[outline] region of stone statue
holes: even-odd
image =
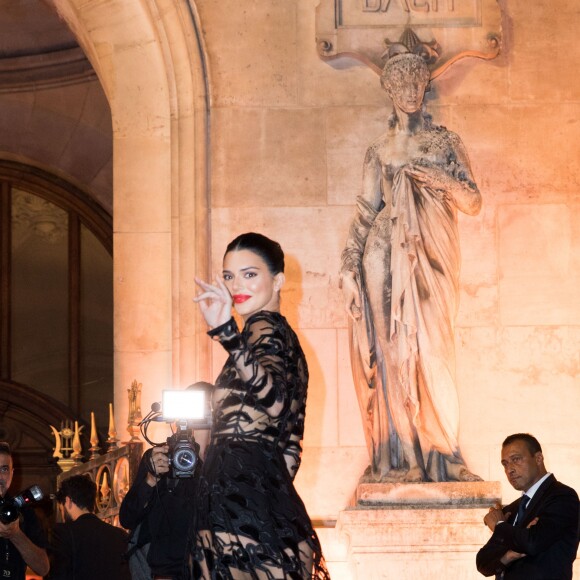
[[[458,442],[459,411],[455,380],[454,322],[458,304],[458,280],[460,257],[457,223],[457,210],[475,216],[481,208],[481,196],[472,176],[467,155],[460,138],[445,128],[434,125],[423,109],[423,98],[431,75],[423,57],[405,52],[390,58],[383,69],[381,83],[394,105],[387,132],[370,144],[365,155],[362,194],[357,198],[356,211],[342,256],[341,283],[351,326],[351,363],[371,459],[362,481],[396,482],[453,481],[481,481],[464,464]]]

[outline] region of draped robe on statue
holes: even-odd
[[[449,198],[425,184],[425,180],[415,173],[412,165],[404,165],[395,171],[392,179],[390,204],[382,201],[377,211],[362,195],[357,198],[357,211],[343,255],[343,270],[354,271],[361,293],[361,317],[350,322],[353,373],[371,458],[369,479],[386,480],[407,469],[400,440],[411,440],[417,461],[425,470],[428,478],[434,481],[448,481],[447,465],[451,463],[463,463],[458,444],[459,411],[455,380],[454,322],[457,310],[460,257],[456,206]],[[458,136],[437,127],[437,146],[445,151],[461,145]],[[469,181],[454,155],[440,155],[448,161],[440,167],[454,178]],[[379,182],[384,190],[385,168],[381,165]],[[376,151],[376,165],[382,164]],[[366,158],[374,153],[372,145]]]

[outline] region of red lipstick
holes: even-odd
[[[250,295],[236,294],[238,295],[234,295],[233,298],[234,303],[239,304],[240,304],[246,301],[252,297]]]

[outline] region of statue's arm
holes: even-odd
[[[442,200],[453,203],[458,210],[469,215],[477,215],[481,209],[482,201],[481,195],[472,174],[468,156],[461,139],[455,133],[449,132],[451,152],[447,166],[430,165],[421,163],[411,164],[406,168],[409,174],[417,181],[430,188],[436,196]]]
[[[381,162],[375,146],[370,146],[366,153],[363,168],[362,193],[357,197],[355,215],[352,221],[342,257],[341,272],[349,271],[354,273],[359,269],[369,231],[378,213],[383,205],[383,188],[381,166]]]
[[[355,215],[351,223],[345,246],[342,255],[340,281],[340,286],[344,293],[346,310],[355,319],[360,317],[360,289],[356,278],[360,271],[363,254],[369,232],[378,213],[383,206],[384,187],[381,168],[381,163],[375,147],[371,146],[367,151],[363,167],[363,185],[361,194],[357,197]]]
[[[477,215],[481,209],[482,201],[481,195],[473,177],[467,152],[459,136],[454,133],[450,133],[456,155],[457,161],[449,170],[454,179],[453,197],[456,207],[461,211],[469,215]]]

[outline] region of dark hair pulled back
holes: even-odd
[[[261,234],[253,232],[248,232],[238,236],[228,244],[224,256],[233,251],[246,250],[250,251],[261,257],[268,267],[269,272],[274,275],[284,271],[285,264],[284,261],[284,253],[279,243]]]

